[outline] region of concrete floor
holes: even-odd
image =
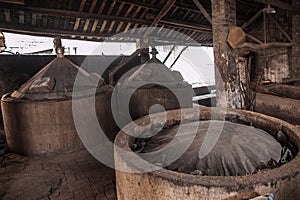
[[[0,199],[6,200],[11,199],[18,199],[22,200],[31,199],[39,199],[46,200],[53,199],[57,200],[76,199],[84,200],[87,199],[116,200],[115,181],[115,175],[114,170],[105,166],[96,160],[85,150],[75,152],[41,157],[25,157],[15,154],[8,153],[0,157]]]

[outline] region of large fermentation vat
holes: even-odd
[[[289,142],[294,150],[296,155],[293,160],[274,169],[260,171],[254,174],[239,176],[202,176],[183,173],[162,168],[152,172],[142,173],[148,166],[147,162],[133,152],[131,148],[136,139],[122,131],[117,136],[115,142],[115,160],[116,168],[119,169],[116,173],[117,191],[118,199],[228,199],[248,199],[263,195],[273,194],[275,199],[292,199],[300,196],[299,188],[300,184],[299,166],[300,162],[299,152],[300,138],[300,131],[294,126],[281,120],[261,114],[242,110],[234,110],[228,109],[225,113],[221,111],[214,109],[199,107],[201,114],[194,109],[168,111],[165,127],[170,127],[180,123],[182,116],[186,121],[209,120],[213,115],[215,119],[223,119],[223,113],[226,119],[235,119],[249,122],[256,127],[266,131],[279,141],[282,134],[277,134],[280,129],[286,138],[285,142]],[[134,123],[129,124],[124,131],[128,132],[137,136],[160,123],[161,114],[156,114],[151,117],[152,119],[159,118],[150,126],[146,126],[147,117],[136,120],[135,123],[144,127],[136,129]],[[123,152],[131,152],[130,156],[125,157]]]
[[[75,102],[83,117],[89,115],[84,106],[95,100],[96,104],[95,107],[98,120],[103,129],[108,135],[118,131],[112,117],[110,106],[110,100],[112,92],[112,88],[107,86],[100,87],[102,81],[98,82],[100,77],[95,74],[90,74],[80,68],[64,57],[63,51],[58,51],[58,56],[28,81],[17,90],[10,94],[4,95],[1,102],[5,131],[9,148],[13,152],[29,155],[78,150],[83,147],[82,143],[78,137],[74,123],[72,109],[72,101]],[[75,78],[79,82],[73,89]],[[82,95],[73,96],[73,92],[78,92]]]
[[[159,60],[156,57],[157,52],[154,47],[152,50],[152,58],[143,64],[129,71],[120,79],[115,87],[116,93],[115,97],[113,100],[116,106],[116,114],[122,127],[128,123],[133,119],[134,120],[142,116],[148,115],[150,110],[153,112],[163,111],[160,109],[169,110],[183,108],[192,108],[192,101],[193,91],[191,85],[184,81],[182,75],[177,71],[172,71]],[[163,107],[151,107],[154,105],[160,105]]]

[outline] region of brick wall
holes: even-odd
[[[299,43],[292,47],[291,54],[291,66],[290,73],[291,77],[300,77],[300,15],[296,15],[292,16],[292,35],[294,42]],[[294,0],[294,2],[293,3],[296,8],[300,9],[300,2],[296,0]]]
[[[278,48],[273,48],[258,50],[255,51],[256,55],[254,58],[252,68],[252,80],[258,80],[261,76],[266,79],[269,79],[274,82],[282,82],[283,79],[289,77],[289,70],[291,65],[291,61],[290,56],[292,48],[288,47],[282,47]],[[279,29],[272,21],[268,16],[268,15],[272,16],[289,35],[291,38],[292,36],[291,16],[285,11],[278,9],[277,10],[276,14],[266,14],[267,27],[266,32],[267,38],[267,42],[289,42],[285,36]],[[263,17],[262,17],[253,24],[251,26],[246,32],[256,37],[262,41],[264,41],[264,28]]]

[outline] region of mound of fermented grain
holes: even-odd
[[[168,160],[168,156],[182,148],[187,141],[193,140],[191,146],[177,160],[166,166],[168,169],[186,173],[195,173],[204,175],[219,176],[233,176],[251,174],[264,164],[266,165],[271,160],[279,161],[282,147],[279,142],[266,132],[257,128],[240,124],[228,122],[211,120],[207,121],[193,122],[180,125],[180,130],[178,125],[164,129],[150,139],[145,145],[140,153],[140,156],[152,163],[159,163],[163,164]],[[203,157],[203,153],[199,153],[202,145],[206,145],[206,150],[210,148],[211,144],[214,144],[213,140],[217,141],[215,145],[211,147],[211,151],[207,155]],[[171,139],[177,142],[170,143]],[[197,132],[196,137],[195,135],[195,129]],[[218,136],[217,132],[222,133]],[[205,144],[202,142],[205,140]]]

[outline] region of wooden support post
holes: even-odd
[[[232,26],[236,26],[236,0],[211,0],[212,6],[212,14],[213,42],[215,62],[215,70],[216,92],[216,96],[217,106],[225,107],[240,108],[241,106],[241,97],[239,88],[240,84],[238,72],[238,55],[237,50],[231,49],[227,42],[227,35],[229,31]]]

